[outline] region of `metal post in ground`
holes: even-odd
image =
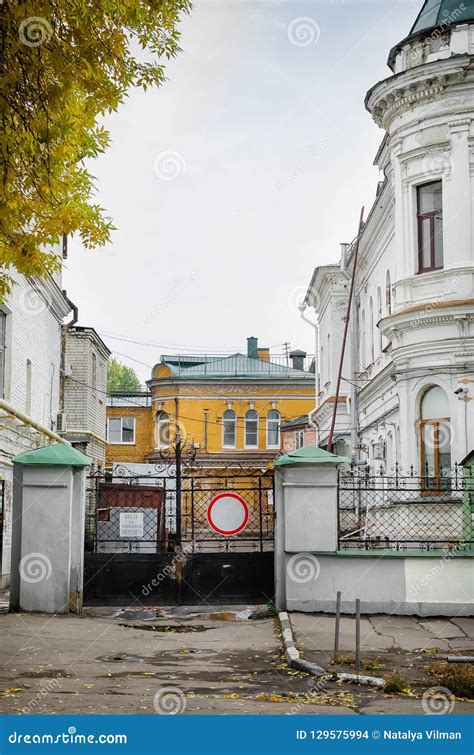
[[[355,664],[356,672],[359,673],[360,671],[360,599],[356,599],[356,657]]]
[[[338,662],[339,644],[340,622],[341,602],[341,591],[338,590],[336,600],[336,610],[335,629],[334,652],[334,662],[336,663]]]

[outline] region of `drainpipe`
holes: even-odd
[[[351,368],[351,375],[352,379],[351,383],[350,404],[351,428],[351,458],[354,464],[357,462],[358,434],[358,415],[357,411],[358,397],[358,393],[355,379],[358,336],[358,320],[355,311],[350,321],[350,342]],[[341,255],[340,270],[346,280],[350,281],[351,276],[347,269],[347,250],[349,245],[346,243],[341,243]],[[355,300],[355,292],[353,294]]]
[[[60,395],[59,400],[60,410],[64,411],[65,376],[65,369],[66,343],[68,331],[78,322],[78,306],[73,303],[67,296],[67,292],[63,289],[62,294],[69,305],[73,314],[72,319],[62,327],[61,346],[61,360],[60,383]]]
[[[315,360],[314,364],[315,370],[315,408],[317,408],[318,398],[320,389],[319,380],[319,325],[318,314],[315,310],[316,319],[314,322],[305,315],[307,304],[303,303],[299,305],[300,315],[303,321],[310,325],[314,329],[315,339]]]

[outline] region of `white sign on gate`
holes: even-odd
[[[142,538],[144,534],[144,514],[139,512],[135,513],[129,512],[120,512],[120,537],[127,538]]]

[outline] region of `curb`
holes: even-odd
[[[285,656],[290,667],[294,668],[313,675],[319,677],[327,673],[331,673],[316,664],[302,659],[298,650],[295,645],[293,633],[290,620],[287,612],[279,612],[278,616],[281,628],[285,650]],[[352,681],[358,684],[381,688],[384,686],[384,680],[376,677],[363,676],[359,674],[338,673],[334,676],[345,681]]]
[[[320,677],[326,673],[325,669],[313,663],[301,659],[300,654],[295,645],[293,633],[289,617],[287,612],[278,612],[278,618],[280,623],[285,651],[285,656],[290,667],[294,668],[307,673]]]

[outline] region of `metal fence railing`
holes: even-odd
[[[421,477],[412,467],[406,474],[396,465],[393,475],[387,475],[382,468],[378,471],[369,467],[340,471],[338,481],[338,546],[340,550],[357,549],[369,550],[474,551],[473,502],[474,480],[469,470],[457,466],[449,470],[440,470],[435,477],[428,468]]]

